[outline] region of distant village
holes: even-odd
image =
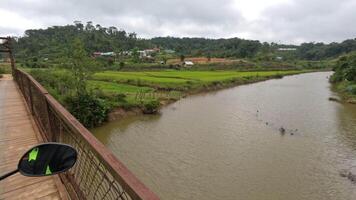
[[[159,48],[153,48],[151,49],[137,50],[136,52],[135,50],[116,52],[94,52],[92,53],[92,57],[96,58],[100,57],[117,59],[120,58],[133,58],[136,53],[138,57],[141,62],[148,63],[153,63],[155,62],[159,64],[163,65],[167,64],[167,59],[164,59],[160,56],[156,56],[160,54],[169,55],[166,57],[176,57],[175,53],[177,53],[173,50],[168,49],[162,50]],[[173,63],[176,64],[186,67],[191,67],[194,65],[194,61],[182,59],[180,63]]]

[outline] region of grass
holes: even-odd
[[[205,85],[214,84],[221,82],[227,82],[237,80],[252,79],[256,79],[256,77],[260,79],[266,78],[274,76],[280,76],[300,73],[306,71],[266,71],[250,72],[228,71],[187,71],[165,70],[166,71],[144,72],[125,72],[107,71],[94,74],[94,79],[97,80],[109,82],[123,83],[133,85],[142,86],[146,86],[160,89],[183,90],[196,89]]]
[[[336,89],[341,92],[342,95],[344,99],[348,102],[355,102],[356,104],[356,82],[352,82],[344,81],[336,84]]]
[[[10,63],[0,63],[0,74],[10,74],[11,72],[11,67]]]
[[[94,89],[99,89],[103,91],[105,93],[118,93],[129,94],[141,92],[153,92],[154,90],[154,89],[147,87],[140,87],[131,85],[114,83],[112,82],[99,81],[91,80],[93,81],[89,81],[89,88]]]

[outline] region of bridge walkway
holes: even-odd
[[[6,75],[2,78],[0,78],[0,174],[3,174],[12,170],[16,169],[20,157],[31,147],[41,142],[42,142],[41,136],[26,105],[25,101],[11,76],[12,75]],[[66,192],[58,176],[42,177],[25,177],[18,173],[0,182],[0,199],[68,199]]]

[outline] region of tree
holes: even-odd
[[[180,61],[183,62],[184,62],[185,58],[186,57],[182,54],[181,56],[180,54]]]
[[[349,81],[355,81],[356,83],[356,66],[353,66],[349,67],[349,68],[345,70],[345,79]]]
[[[72,49],[73,49],[70,54],[69,59],[71,61],[69,69],[72,73],[74,77],[74,81],[75,89],[76,93],[79,95],[87,94],[88,92],[86,86],[89,79],[94,72],[95,70],[95,65],[88,56],[86,51],[85,51],[83,42],[78,38],[77,38],[73,41],[73,45]]]
[[[93,23],[92,21],[88,21],[85,27],[86,32],[87,31],[91,31],[95,30],[95,26],[94,28]]]
[[[138,51],[139,50],[137,47],[133,49],[132,52],[133,62],[138,63],[140,58],[139,57],[140,55]]]
[[[207,56],[207,59],[209,63],[211,60],[211,55],[210,52]]]
[[[75,22],[74,20],[74,23],[78,30],[81,31],[83,30],[84,26],[81,22],[81,21],[76,20]]]
[[[164,64],[167,64],[167,60],[168,60],[166,56],[163,56],[162,59]]]
[[[331,80],[333,82],[340,82],[345,80],[350,81],[356,81],[356,52],[355,52],[348,54],[339,58],[335,67],[334,68],[335,73],[332,75]]]

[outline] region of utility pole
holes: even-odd
[[[9,37],[0,37],[0,41],[1,39],[2,43],[0,43],[0,54],[1,52],[6,53],[8,53],[10,60],[11,64],[12,74],[14,77],[16,66],[15,68],[15,63],[12,50],[11,47],[11,38]]]

